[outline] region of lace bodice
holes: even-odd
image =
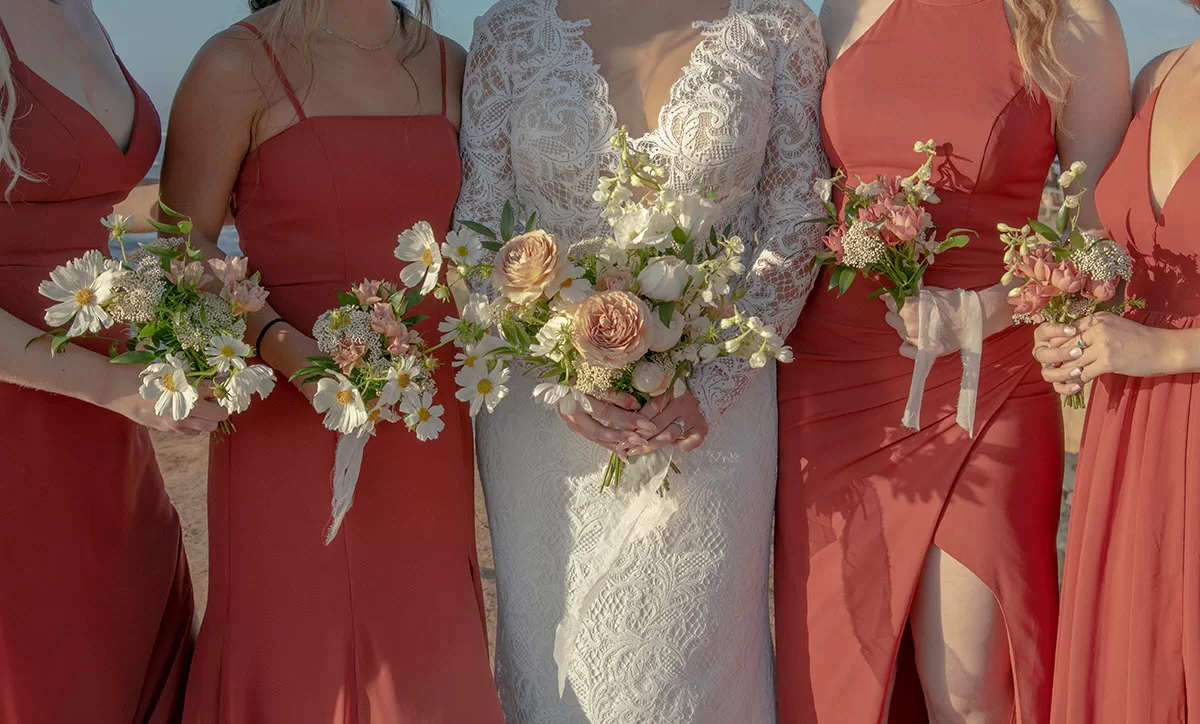
[[[820,246],[818,226],[800,222],[823,212],[811,186],[828,168],[820,142],[818,108],[826,62],[818,20],[801,0],[732,0],[727,16],[714,22],[696,23],[702,37],[659,115],[659,127],[632,142],[670,171],[670,186],[681,191],[718,190],[718,227],[728,224],[748,243],[744,309],[788,335],[815,278],[808,265]],[[607,87],[582,32],[588,21],[565,21],[558,13],[557,0],[505,0],[477,22],[465,80],[462,146],[465,179],[457,217],[495,226],[506,200],[538,213],[541,225],[573,242],[608,233],[593,194],[598,176],[614,171],[617,156],[609,143],[619,124]],[[745,361],[729,358],[703,366],[693,381],[693,390],[710,422],[730,406],[752,374]]]

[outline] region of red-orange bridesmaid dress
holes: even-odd
[[[922,708],[911,652],[897,656],[927,551],[935,544],[978,576],[998,597],[1010,642],[1017,701],[1015,722],[1041,724],[1048,717],[1057,597],[1056,533],[1062,477],[1062,439],[1059,403],[1031,357],[1033,328],[1013,327],[984,341],[975,439],[954,424],[962,366],[957,354],[940,359],[929,376],[919,433],[900,427],[914,363],[898,354],[900,338],[885,322],[885,304],[867,298],[875,285],[860,280],[839,300],[823,275],[790,339],[797,360],[779,368],[780,479],[777,496],[776,589],[779,721],[788,724],[873,724],[880,720],[892,672],[898,680],[894,705],[914,701]],[[921,161],[912,144],[932,138],[939,143],[933,178],[942,201],[931,212],[942,231],[964,226],[980,233],[967,248],[940,256],[925,278],[929,287],[979,289],[996,285],[1005,271],[996,223],[1016,223],[1037,215],[1044,182],[1056,151],[1050,104],[1042,95],[1027,90],[1002,0],[896,0],[881,19],[829,69],[823,97],[823,133],[830,162],[854,178],[911,174]],[[909,719],[896,711],[891,724]]]
[[[420,443],[401,423],[381,425],[365,451],[354,504],[332,545],[323,544],[332,506],[330,482],[336,439],[303,395],[286,382],[239,418],[235,435],[211,446],[209,484],[211,567],[210,595],[188,689],[185,721],[194,724],[406,724],[411,722],[488,723],[503,721],[489,666],[474,534],[473,452],[469,418],[456,403],[449,346],[436,377],[445,410],[445,428],[435,442]],[[308,117],[277,62],[276,71],[298,114],[295,125],[262,143],[245,161],[235,191],[236,221],[243,249],[261,275],[274,309],[297,329],[310,332],[318,315],[336,304],[335,291],[366,279],[397,279],[401,266],[393,255],[398,234],[424,219],[442,236],[449,230],[461,180],[456,128],[442,115]],[[436,339],[436,323],[456,310],[431,298],[420,311],[431,318],[417,327],[429,339]]]
[[[1179,724],[1200,717],[1200,490],[1189,490],[1200,482],[1200,375],[1191,373],[1167,377],[1135,378],[1105,375],[1094,384],[1079,462],[1067,548],[1052,720],[1055,724]],[[1179,329],[1200,328],[1200,210],[1194,202],[1200,192],[1200,161],[1193,161],[1157,214],[1152,206],[1149,177],[1149,138],[1159,93],[1156,88],[1133,121],[1122,146],[1097,187],[1096,197],[1105,230],[1132,253],[1134,273],[1128,292],[1147,301],[1147,310],[1131,310],[1129,318],[1153,327]]]
[[[0,383],[0,605],[0,722],[7,724],[164,724],[178,720],[192,644],[193,611],[191,588],[178,517],[164,489],[147,431],[124,417],[78,400]],[[149,171],[161,141],[160,121],[150,99],[121,66],[137,102],[129,148],[123,152],[97,119],[21,62],[2,24],[0,33],[11,57],[17,109],[11,136],[25,167],[42,181],[19,180],[9,203],[0,198],[0,307],[29,324],[45,329],[43,315],[48,302],[36,289],[53,268],[94,248],[107,252],[107,233],[100,223]],[[90,344],[92,350],[107,355],[107,344]],[[0,189],[8,184],[7,171],[0,178]]]

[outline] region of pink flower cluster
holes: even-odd
[[[1013,272],[1027,281],[1016,294],[1008,299],[1015,308],[1014,315],[1037,320],[1050,301],[1060,296],[1078,294],[1084,298],[1098,302],[1107,302],[1115,296],[1119,279],[1100,281],[1090,278],[1080,271],[1072,259],[1056,260],[1052,249],[1047,246],[1037,246],[1018,258],[1013,267]]]
[[[890,248],[921,238],[933,223],[927,211],[922,206],[914,206],[904,202],[899,179],[886,180],[881,178],[871,185],[869,198],[873,199],[872,203],[859,209],[853,223],[864,225],[877,229],[880,240]],[[838,263],[842,262],[844,251],[843,241],[851,225],[844,220],[822,237],[826,247],[838,255]]]
[[[373,304],[370,314],[370,322],[372,331],[385,337],[388,343],[386,348],[389,353],[396,356],[400,356],[408,353],[411,347],[421,341],[421,337],[415,330],[411,330],[396,317],[394,309],[390,303],[384,302],[378,302]]]
[[[219,296],[231,304],[233,315],[243,315],[259,311],[264,307],[268,292],[255,281],[248,278],[248,263],[245,257],[238,258],[227,256],[223,260],[211,259],[207,262],[222,286]],[[172,260],[172,270],[177,261]]]

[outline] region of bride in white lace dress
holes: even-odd
[[[802,0],[607,0],[503,0],[476,23],[465,84],[462,141],[465,180],[457,217],[494,226],[506,200],[538,213],[541,227],[572,242],[608,232],[593,194],[598,175],[614,171],[616,156],[608,141],[622,124],[628,126],[634,145],[669,170],[671,187],[684,191],[717,188],[718,229],[730,224],[748,243],[745,308],[788,335],[814,279],[807,266],[819,246],[819,229],[799,222],[822,212],[812,184],[827,173],[817,114],[826,61],[817,20]],[[507,719],[514,724],[594,722],[600,724],[775,722],[773,658],[768,615],[768,570],[777,458],[775,367],[755,371],[733,357],[702,367],[691,388],[711,432],[699,450],[677,457],[682,473],[673,475],[671,492],[680,507],[664,528],[626,547],[582,624],[565,694],[560,699],[554,653],[555,630],[597,564],[596,548],[625,491],[599,489],[609,451],[569,430],[560,417],[530,399],[534,380],[513,377],[510,394],[494,414],[477,417],[478,455],[493,539],[499,596],[496,677]]]

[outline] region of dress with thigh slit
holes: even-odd
[[[1062,477],[1062,432],[1059,403],[1031,357],[1033,328],[1015,326],[984,341],[975,439],[955,425],[955,409],[963,366],[956,354],[938,360],[928,379],[919,433],[900,426],[914,364],[897,353],[902,340],[885,321],[886,305],[868,297],[875,285],[859,280],[842,298],[828,288],[828,271],[818,281],[790,341],[797,359],[779,370],[780,478],[777,495],[776,582],[779,720],[786,723],[873,724],[881,719],[890,679],[897,674],[892,723],[910,720],[904,703],[923,704],[909,649],[900,647],[928,548],[934,544],[975,573],[996,595],[1007,630],[1016,691],[1015,722],[1044,723],[1049,712],[1057,591],[1056,533]],[[935,139],[939,147],[932,177],[942,201],[930,210],[942,232],[960,226],[978,231],[968,247],[939,256],[924,280],[928,286],[980,290],[997,284],[1005,271],[996,223],[1020,224],[1037,215],[1044,183],[1056,150],[1050,104],[1040,92],[1028,90],[1001,0],[896,0],[877,23],[830,68],[823,96],[823,133],[831,165],[847,170],[850,179],[911,174],[922,161],[913,142]],[[906,72],[891,70],[902,59]]]
[[[380,425],[365,450],[353,505],[331,545],[324,544],[331,513],[331,482],[337,438],[297,388],[281,381],[270,396],[238,417],[236,434],[211,446],[209,482],[210,594],[187,695],[185,721],[194,724],[401,724],[433,722],[493,724],[503,721],[490,671],[475,541],[473,453],[469,417],[454,401],[450,347],[445,347],[436,376],[445,427],[436,441],[421,442],[400,423]],[[308,117],[277,62],[280,81],[294,107],[298,122],[259,145],[245,160],[235,188],[235,217],[243,248],[269,293],[271,306],[296,329],[310,333],[317,316],[338,303],[335,293],[367,278],[396,280],[402,267],[393,255],[398,234],[424,219],[440,238],[448,231],[461,180],[456,129],[444,112],[438,115]],[[438,323],[455,309],[430,297],[417,310],[430,318],[415,327],[428,339],[436,339]]]
[[[1115,375],[1101,376],[1094,385],[1081,449],[1067,545],[1052,720],[1053,724],[1180,724],[1200,717],[1200,528],[1200,495],[1189,489],[1200,482],[1200,374],[1137,378]],[[1133,121],[1122,146],[1097,187],[1096,197],[1104,228],[1132,254],[1134,272],[1127,293],[1146,300],[1146,310],[1132,310],[1128,317],[1147,326],[1178,330],[1200,328],[1200,211],[1193,201],[1200,192],[1200,160],[1193,160],[1156,214],[1151,200],[1149,168],[1151,126],[1160,91],[1156,89]]]
[[[117,413],[71,398],[0,382],[0,459],[4,465],[0,475],[0,722],[7,724],[162,724],[178,721],[192,648],[193,602],[179,519],[167,495],[147,430]],[[108,254],[108,235],[100,222],[143,179],[153,163],[161,141],[160,121],[151,100],[121,65],[137,104],[128,148],[122,150],[98,119],[20,61],[1,22],[0,34],[11,57],[16,106],[11,138],[31,179],[19,179],[8,201],[0,200],[0,308],[31,325],[45,329],[44,311],[53,302],[38,294],[38,285],[57,267],[93,249]],[[80,340],[81,345],[107,357],[108,342]],[[28,350],[50,360],[46,344]],[[0,174],[0,189],[6,188],[11,176],[7,170]],[[122,331],[114,327],[103,334],[118,339]]]

